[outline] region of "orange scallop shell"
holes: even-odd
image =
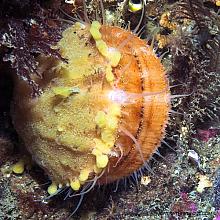
[[[119,125],[135,137],[140,146],[139,151],[133,140],[122,131],[118,132],[119,137],[116,144],[121,146],[121,151],[123,152],[123,156],[115,168],[114,166],[117,162],[115,159],[110,162],[110,167],[103,177],[98,181],[102,183],[111,182],[129,175],[142,166],[144,161],[148,160],[160,144],[161,140],[163,139],[168,118],[168,114],[170,109],[170,95],[168,81],[163,67],[159,58],[157,58],[152,49],[147,43],[131,33],[118,27],[102,26],[101,31],[103,40],[110,46],[115,47],[121,47],[120,50],[123,55],[119,63],[120,67],[115,67],[114,72],[119,80],[117,87],[125,91],[142,94],[146,92],[146,96],[135,99],[134,103],[123,105],[121,124]],[[126,71],[122,69],[126,67]]]

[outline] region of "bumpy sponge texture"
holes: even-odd
[[[31,92],[27,85],[23,82],[18,80],[16,84],[13,119],[16,129],[24,141],[26,146],[31,153],[38,164],[44,168],[51,178],[53,183],[48,189],[49,194],[53,194],[56,188],[54,184],[69,184],[74,190],[78,190],[83,183],[102,169],[106,167],[108,162],[108,154],[114,146],[114,142],[116,138],[119,117],[109,114],[112,104],[116,110],[120,112],[120,105],[115,106],[112,101],[108,99],[107,92],[113,88],[105,77],[106,69],[110,69],[108,60],[101,54],[96,46],[92,41],[92,36],[99,39],[101,34],[95,29],[101,27],[95,23],[90,29],[79,24],[74,25],[63,32],[63,37],[59,43],[53,47],[59,49],[61,54],[68,62],[64,62],[50,59],[46,57],[39,57],[39,70],[43,73],[44,79],[35,79],[43,89],[43,94],[35,98],[31,98]],[[114,80],[111,75],[111,82]],[[98,154],[94,153],[97,150]]]

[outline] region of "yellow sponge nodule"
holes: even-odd
[[[108,57],[108,47],[106,43],[102,40],[97,40],[96,42],[96,46],[99,51],[104,57]]]
[[[55,95],[59,95],[66,98],[67,97],[72,93],[72,91],[70,87],[56,87],[52,88],[52,89],[55,94]]]
[[[57,193],[58,189],[57,185],[54,183],[52,183],[48,188],[47,190],[50,195],[53,195]]]
[[[96,164],[98,168],[105,168],[107,165],[109,160],[107,155],[100,155],[96,157]]]
[[[22,174],[24,171],[24,162],[22,159],[20,160],[15,164],[12,166],[12,171],[17,174]]]
[[[106,123],[106,115],[104,111],[98,111],[96,116],[95,119],[96,124],[101,128],[105,127]]]
[[[89,176],[90,171],[86,169],[84,171],[83,169],[80,173],[79,177],[79,181],[83,182],[87,180]]]
[[[90,30],[90,32],[95,41],[97,40],[101,40],[102,35],[101,34],[98,29],[97,29],[93,27],[91,27]]]
[[[80,182],[77,178],[75,181],[71,181],[70,183],[70,187],[75,191],[78,191],[80,188]]]
[[[110,62],[110,63],[112,67],[116,67],[119,63],[121,58],[121,54],[120,51],[115,48],[109,48],[108,51],[108,55],[106,56]]]
[[[98,31],[101,27],[101,24],[97,21],[93,21],[91,25],[91,27],[96,28]]]
[[[112,69],[111,65],[108,65],[106,69],[106,80],[109,82],[113,82],[115,78],[114,79],[114,74],[112,73]]]

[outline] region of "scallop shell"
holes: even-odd
[[[129,68],[124,72],[119,67],[114,70],[119,79],[123,74],[123,78],[118,85],[119,88],[129,93],[133,93],[144,94],[144,97],[134,100],[134,103],[123,106],[123,114],[121,122],[122,127],[126,129],[136,140],[140,146],[140,150],[135,144],[133,140],[126,135],[126,133],[120,132],[117,144],[122,147],[123,157],[115,169],[112,165],[109,171],[102,180],[104,181],[111,182],[125,176],[129,175],[142,166],[144,162],[148,160],[158,147],[164,136],[165,128],[167,124],[170,107],[170,95],[168,81],[163,67],[159,58],[157,58],[151,47],[143,40],[129,32],[117,27],[108,27],[104,26],[102,29],[103,40],[109,43],[107,44],[113,47],[126,43],[121,49],[123,56],[120,62],[121,67],[127,66],[129,61]],[[115,38],[111,36],[118,36]]]
[[[101,54],[90,32],[90,27],[77,24],[63,31],[63,37],[56,47],[64,58],[68,60],[68,63],[42,56],[38,58],[39,64],[38,71],[44,75],[43,79],[34,79],[44,91],[39,97],[32,98],[30,89],[26,83],[16,78],[14,97],[12,108],[13,123],[19,135],[33,158],[45,171],[54,183],[64,185],[74,183],[72,188],[76,190],[78,185],[84,185],[87,180],[95,180],[102,184],[108,183],[128,176],[142,166],[151,156],[159,145],[164,135],[170,108],[170,95],[168,81],[163,67],[159,58],[157,58],[152,49],[147,43],[128,31],[118,27],[101,25],[100,30],[102,42],[106,43],[109,52],[116,50],[120,53],[120,60],[116,65],[110,66],[108,57]],[[113,80],[106,76],[109,73]]]

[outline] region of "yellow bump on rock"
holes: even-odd
[[[71,181],[70,183],[70,187],[75,191],[78,191],[80,188],[80,182],[77,178],[75,181]]]
[[[115,104],[112,104],[109,108],[108,113],[114,116],[120,116],[121,114],[121,110],[120,105],[113,103]]]
[[[50,195],[53,195],[57,193],[58,189],[57,185],[54,183],[52,183],[48,188],[47,190]]]
[[[102,40],[97,40],[96,42],[96,46],[99,51],[104,57],[108,57],[108,47],[106,43]]]
[[[102,35],[101,34],[97,28],[91,26],[90,31],[90,32],[92,36],[95,41],[97,40],[101,40]]]
[[[146,186],[151,182],[151,178],[148,176],[142,176],[141,179],[141,184],[145,186]]]
[[[109,60],[112,67],[116,67],[119,63],[121,58],[121,54],[119,50],[116,48],[108,48],[108,52],[106,58],[107,56],[108,61]]]
[[[111,83],[112,82],[114,81],[114,74],[112,73],[112,69],[111,65],[108,65],[106,69],[106,80]]]
[[[22,159],[20,159],[17,163],[12,166],[12,171],[17,174],[22,174],[24,171],[24,160]]]
[[[106,143],[106,144],[110,143],[114,143],[115,137],[114,132],[112,130],[108,129],[104,129],[101,133],[101,137],[102,141]]]
[[[98,168],[105,168],[107,165],[109,160],[107,155],[100,155],[96,157],[96,164]]]
[[[96,124],[101,128],[105,127],[106,123],[106,116],[105,112],[101,111],[98,111],[96,116],[95,119]]]
[[[79,177],[79,181],[82,182],[86,181],[88,179],[90,171],[86,169],[85,169],[81,171]]]
[[[217,0],[216,2],[216,6],[219,6],[220,8],[220,0]]]
[[[207,176],[203,175],[200,174],[199,177],[199,181],[196,191],[197,189],[197,192],[201,193],[203,192],[205,188],[209,188],[213,186],[212,182],[209,180]]]
[[[116,117],[110,116],[108,117],[107,118],[106,127],[110,129],[111,130],[116,130],[118,123],[118,119]]]
[[[108,154],[111,150],[102,140],[98,139],[94,139],[95,143],[95,148],[93,148],[99,151],[97,152],[96,154],[100,155],[100,153],[99,152],[101,152],[101,154],[103,153],[104,154]]]

